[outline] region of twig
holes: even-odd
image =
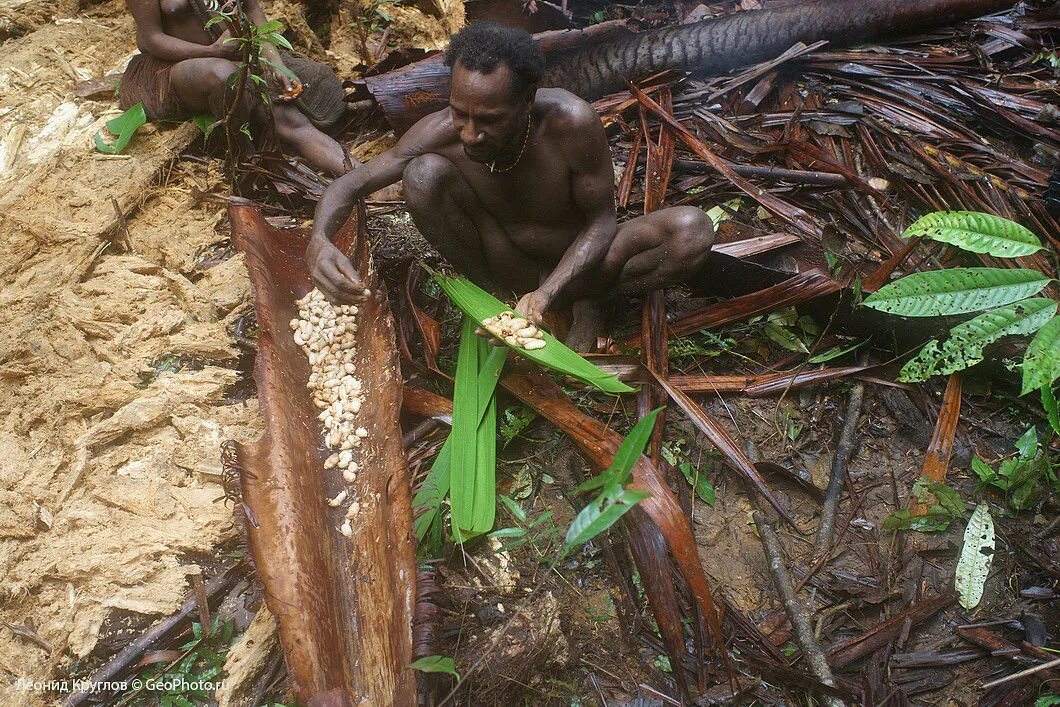
[[[86,686],[108,682],[117,675],[136,662],[144,652],[162,640],[188,618],[198,607],[198,598],[194,594],[185,601],[180,610],[159,623],[123,649],[109,661],[98,669],[85,682]],[[243,563],[237,563],[207,583],[205,590],[207,597],[215,597],[232,587],[241,575],[237,570]],[[63,707],[73,707],[79,705],[93,695],[89,692],[79,691],[69,695],[63,702]]]
[[[854,437],[863,402],[865,386],[864,381],[858,380],[853,386],[849,395],[843,427],[837,445],[831,468],[831,473],[821,512],[821,517],[813,554],[818,557],[826,553],[830,546],[834,530],[836,513],[847,475],[847,467],[854,448]],[[859,365],[867,365],[868,351],[859,354]]]
[[[783,548],[769,515],[774,514],[763,506],[751,487],[745,482],[745,487],[754,509],[753,518],[757,528],[771,577],[790,620],[794,634],[807,660],[812,674],[826,686],[836,687],[835,681],[824,652],[814,632],[807,606],[798,598],[794,590],[791,575],[785,561]],[[753,444],[749,442],[744,450],[748,458],[757,463],[760,457]],[[824,696],[824,704],[834,707],[842,707],[843,701],[833,696]]]
[[[1005,677],[984,684],[981,689],[986,690],[1001,684],[1022,678],[1038,672],[1052,668],[1060,665],[1060,657],[1049,662],[1043,663]]]

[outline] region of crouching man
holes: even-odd
[[[364,288],[355,269],[331,241],[359,198],[403,179],[408,208],[419,230],[452,266],[481,285],[510,290],[520,296],[516,310],[535,324],[551,308],[571,305],[573,316],[567,344],[586,351],[600,332],[599,300],[609,295],[658,289],[681,281],[702,268],[714,239],[711,223],[703,212],[695,207],[671,207],[617,225],[613,165],[603,126],[590,105],[565,89],[537,88],[546,64],[529,33],[484,22],[470,26],[454,36],[445,58],[452,71],[450,106],[421,119],[392,148],[330,184],[318,205],[307,257],[315,283],[332,301],[355,302]]]

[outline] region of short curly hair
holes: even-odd
[[[490,21],[480,21],[469,26],[452,36],[449,47],[445,54],[445,66],[452,67],[457,63],[470,70],[489,74],[502,62],[508,66],[512,74],[512,95],[518,95],[540,80],[546,67],[544,57],[530,34],[523,30],[504,26]]]

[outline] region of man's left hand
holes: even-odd
[[[544,315],[551,303],[550,299],[545,293],[540,290],[536,290],[526,294],[521,298],[516,306],[515,311],[537,326],[541,326]]]
[[[270,83],[278,89],[279,93],[278,99],[282,102],[290,101],[297,97],[303,90],[303,86],[300,80],[293,73],[289,73],[272,66],[268,66],[268,79]],[[284,66],[278,56],[273,61],[279,66]]]

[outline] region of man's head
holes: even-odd
[[[516,149],[523,138],[528,112],[532,106],[537,85],[543,74],[545,61],[529,33],[490,22],[478,22],[453,36],[445,57],[445,64],[452,68],[450,103],[454,124],[459,131],[464,150],[470,159],[483,163],[494,161],[508,150]]]

